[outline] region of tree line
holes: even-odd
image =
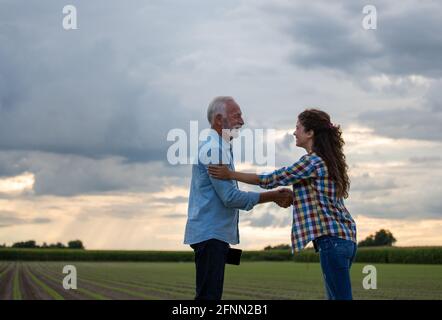
[[[363,240],[358,243],[358,247],[365,247],[388,246],[392,246],[397,240],[389,230],[381,229],[374,234],[370,235]],[[268,246],[263,249],[265,250],[288,250],[292,247],[287,244],[281,244],[274,246]]]
[[[56,248],[61,249],[85,249],[85,248],[81,240],[73,240],[69,241],[66,245],[60,242],[48,244],[45,241],[41,246],[37,244],[35,240],[27,240],[29,241],[17,242],[12,244],[11,248],[33,248],[52,249]],[[4,245],[0,245],[1,248],[7,248],[6,244],[2,244]]]

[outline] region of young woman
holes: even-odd
[[[350,278],[350,269],[356,253],[356,225],[344,204],[344,198],[347,198],[350,183],[347,173],[348,168],[343,151],[344,143],[340,127],[332,124],[329,115],[321,110],[313,109],[308,109],[299,114],[294,134],[296,138],[296,145],[305,149],[307,153],[291,166],[280,168],[271,173],[258,175],[254,174],[231,171],[225,166],[209,166],[209,174],[216,178],[235,180],[250,184],[255,184],[267,189],[289,185],[293,185],[293,204],[292,251],[301,251],[311,240],[319,255],[328,299],[335,300],[352,300],[352,294]]]

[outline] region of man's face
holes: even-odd
[[[244,124],[244,122],[242,118],[242,113],[240,108],[238,104],[234,101],[229,101],[226,105],[226,118],[223,119],[223,129],[229,129],[230,131],[230,136],[231,138],[235,138],[239,136],[239,130]]]

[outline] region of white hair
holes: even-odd
[[[227,96],[219,96],[215,98],[214,98],[210,104],[209,104],[207,112],[207,119],[211,125],[213,121],[216,116],[216,115],[221,114],[224,118],[226,115],[226,110],[225,112],[226,103],[229,101],[234,101],[233,97]]]

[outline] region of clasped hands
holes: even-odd
[[[284,208],[290,207],[291,204],[292,206],[293,200],[293,192],[291,189],[285,188],[281,188],[273,192],[275,192],[275,193],[273,201],[281,207]]]
[[[210,165],[208,168],[208,173],[213,177],[218,179],[231,180],[238,180],[247,183],[254,184],[258,184],[258,177],[254,174],[247,174],[230,171],[228,167],[224,165]],[[285,188],[281,188],[274,191],[266,192],[266,196],[268,200],[272,201],[279,205],[280,207],[285,208],[289,207],[293,202],[293,193],[291,189]],[[242,178],[238,178],[239,174]]]

